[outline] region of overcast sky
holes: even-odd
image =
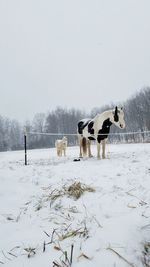
[[[22,121],[26,119],[32,119],[34,114],[38,112],[46,112],[58,106],[80,108],[88,111],[95,106],[99,107],[112,102],[124,101],[142,87],[150,85],[150,0],[0,0],[0,114]]]

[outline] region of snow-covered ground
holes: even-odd
[[[68,148],[66,157],[58,158],[54,149],[37,150],[29,151],[28,154],[29,165],[24,167],[24,151],[0,153],[0,265],[11,267],[48,267],[57,266],[53,262],[64,266],[62,262],[66,257],[70,260],[71,245],[73,244],[73,254],[72,267],[124,267],[129,266],[142,267],[143,246],[146,241],[150,241],[150,144],[129,144],[125,145],[107,145],[107,152],[108,158],[104,160],[98,160],[94,157],[89,159],[83,159],[77,163],[72,160],[78,156],[78,147]],[[63,186],[68,186],[76,181],[78,181],[94,188],[96,192],[85,192],[77,201],[71,197],[61,196],[52,201],[50,196],[58,190],[62,190]],[[43,253],[44,243],[46,243],[45,250]],[[66,267],[69,265],[66,258]],[[31,257],[27,257],[30,251]],[[32,251],[36,254],[32,256]]]

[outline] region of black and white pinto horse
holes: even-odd
[[[98,114],[92,119],[84,119],[78,122],[77,132],[80,146],[80,157],[88,155],[87,154],[87,150],[89,155],[87,156],[92,157],[90,144],[91,146],[91,140],[96,140],[97,144],[97,158],[100,159],[100,146],[102,143],[102,158],[105,158],[105,147],[108,135],[110,131],[110,126],[113,124],[117,126],[117,127],[121,129],[125,128],[124,113],[122,108],[117,107],[113,110],[108,110],[100,114]]]

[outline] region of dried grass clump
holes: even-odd
[[[69,185],[65,185],[60,189],[55,189],[51,191],[49,187],[47,188],[42,188],[47,192],[41,197],[43,197],[42,200],[41,199],[36,207],[36,211],[41,209],[44,202],[50,201],[50,208],[52,205],[58,198],[66,196],[71,197],[72,197],[76,200],[79,199],[84,192],[95,192],[95,189],[91,187],[76,181],[72,184],[68,186]]]
[[[66,233],[59,236],[59,241],[61,241],[67,238],[78,236],[84,238],[88,239],[87,238],[89,237],[89,232],[86,226],[83,228],[82,228],[75,230],[68,230]]]
[[[46,202],[49,201],[50,201],[50,208],[51,206],[55,201],[56,200],[59,198],[64,196],[64,194],[63,190],[59,190],[55,189],[53,190],[49,193],[48,191],[48,194],[44,196]]]
[[[36,248],[28,247],[30,248],[24,248],[24,250],[27,254],[28,259],[29,258],[35,255],[36,253]]]
[[[82,184],[79,182],[74,182],[73,184],[68,187],[64,187],[65,194],[70,195],[68,196],[72,197],[76,199],[79,199],[84,192],[95,192],[95,189],[89,186],[84,185],[86,184]]]
[[[143,256],[143,263],[145,267],[150,267],[150,242],[146,242],[144,245]]]

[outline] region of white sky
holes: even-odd
[[[21,120],[31,119],[36,112],[45,112],[54,108],[58,105],[64,107],[73,107],[88,110],[96,106],[98,107],[113,102],[124,101],[142,87],[150,85],[150,0],[30,0],[0,0],[0,114]]]

